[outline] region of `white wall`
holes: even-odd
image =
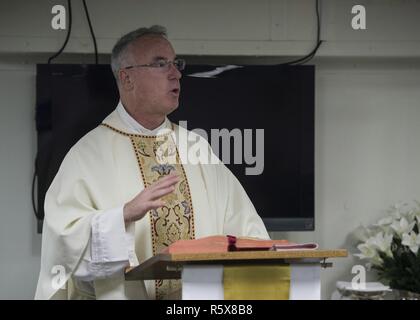
[[[5,65],[0,62],[0,262],[0,299],[28,299],[32,298],[35,288],[36,275],[39,271],[40,251],[41,246],[40,237],[35,231],[36,221],[32,213],[31,196],[31,185],[33,170],[33,161],[36,149],[36,138],[34,118],[35,88],[35,67],[31,65]]]
[[[420,136],[420,58],[419,14],[420,5],[419,1],[357,1],[368,9],[368,31],[354,31],[350,29],[350,9],[353,1],[331,1],[322,1],[323,39],[328,40],[321,48],[316,64],[316,142],[315,174],[316,232],[274,233],[275,238],[287,238],[293,241],[317,241],[324,248],[349,248],[348,233],[361,223],[370,223],[380,216],[387,207],[397,201],[420,200],[419,146]],[[0,299],[32,299],[39,270],[40,236],[35,233],[36,225],[32,214],[30,192],[36,143],[34,117],[35,95],[35,63],[44,63],[49,55],[60,47],[65,35],[64,31],[54,31],[50,29],[51,6],[65,1],[19,1],[0,1]],[[194,55],[195,61],[208,59],[200,55],[213,55],[212,61],[224,62],[273,63],[308,52],[315,36],[313,2],[308,0],[268,1],[201,1],[197,0],[171,1],[119,1],[117,6],[115,1],[92,0],[88,2],[97,37],[102,62],[107,62],[110,49],[118,36],[141,25],[160,23],[167,26],[179,54]],[[73,35],[66,50],[67,54],[58,61],[76,63],[92,61],[92,57],[83,54],[91,52],[92,48],[80,1],[73,1],[74,13]],[[334,259],[334,268],[323,271],[323,298],[329,298],[336,280],[349,279],[353,259]]]
[[[117,2],[112,0],[89,0],[88,4],[98,41],[98,50],[103,53],[109,53],[116,39],[124,33],[139,27],[158,23],[167,26],[177,52],[181,54],[208,55],[302,55],[313,47],[316,31],[315,0],[122,0]],[[414,31],[420,30],[420,2],[413,0],[322,0],[322,39],[327,41],[320,47],[319,56],[355,56],[418,57],[420,53],[420,33]],[[65,37],[66,31],[61,30],[57,31],[51,28],[51,7],[56,4],[66,4],[66,0],[39,0],[35,1],[15,0],[2,0],[0,4],[0,52],[52,52],[59,48]],[[67,47],[67,52],[88,53],[93,51],[88,27],[80,0],[73,0],[73,19],[72,38]],[[367,30],[353,31],[350,23],[352,18],[351,9],[354,4],[365,5],[367,13]]]

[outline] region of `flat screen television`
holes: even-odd
[[[216,138],[211,141],[212,133],[223,129],[231,135],[229,151],[218,155],[241,182],[269,231],[293,231],[314,230],[314,66],[245,66],[224,71],[218,74],[202,72],[214,71],[217,67],[208,65],[187,65],[181,80],[181,92],[179,108],[169,116],[171,121],[181,124],[191,130],[198,128],[206,132],[212,147],[222,150],[223,138]],[[116,107],[119,99],[115,81],[108,65],[94,65],[38,64],[37,68],[36,89],[36,123],[38,143],[36,162],[36,194],[34,206],[38,220],[38,231],[42,229],[43,207],[46,192],[67,152],[82,136],[95,127]],[[242,143],[242,149],[234,153],[234,147]],[[236,138],[243,140],[234,142]]]

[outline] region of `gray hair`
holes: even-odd
[[[111,65],[112,71],[118,83],[119,81],[118,76],[118,72],[127,58],[128,54],[128,50],[127,49],[131,43],[140,38],[140,37],[152,35],[167,38],[166,28],[162,26],[158,25],[154,25],[149,28],[143,27],[130,32],[121,37],[114,46],[112,50],[111,59]]]

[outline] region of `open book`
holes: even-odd
[[[306,249],[313,250],[318,248],[317,243],[308,243],[300,244],[288,242],[287,240],[264,240],[255,238],[228,236],[219,235],[217,236],[212,236],[191,240],[178,240],[162,251],[162,253],[167,253],[171,254],[180,253],[219,253],[237,251],[270,251],[293,250],[301,250]]]

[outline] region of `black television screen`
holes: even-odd
[[[181,85],[180,107],[168,117],[174,122],[186,126],[189,130],[198,129],[204,130],[214,151],[222,150],[227,152],[216,152],[240,181],[263,219],[269,231],[291,231],[314,230],[314,66],[246,66],[225,71],[213,76],[209,72],[203,76],[202,72],[214,70],[215,66],[191,65],[184,70]],[[66,153],[77,140],[100,123],[118,104],[118,92],[109,65],[49,65],[39,64],[37,68],[37,89],[36,118],[38,137],[38,150],[36,162],[37,184],[37,216],[40,223],[43,218],[43,204],[46,192]],[[220,138],[221,132],[230,135],[231,139]],[[223,149],[222,145],[227,145],[229,149]]]

